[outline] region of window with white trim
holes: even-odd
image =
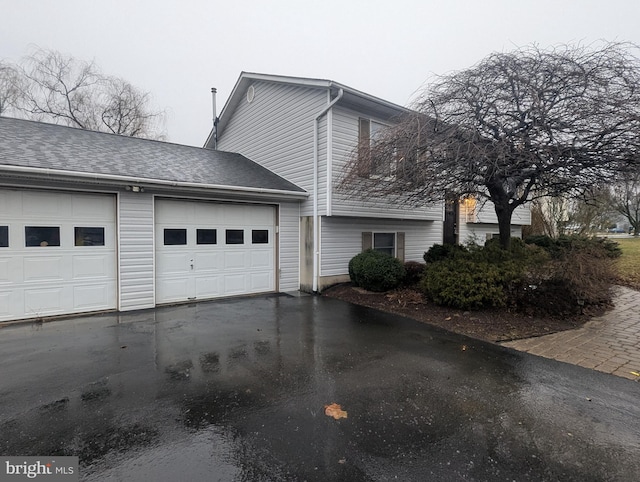
[[[382,233],[384,232],[377,233],[373,232],[373,249],[377,251],[382,252],[391,256],[395,256],[396,252],[396,233]]]
[[[369,249],[380,251],[395,257],[404,262],[405,258],[405,232],[362,232],[362,251]]]
[[[376,139],[387,126],[383,124],[367,118],[359,118],[358,149],[358,155],[362,169],[360,176],[374,178],[388,177],[393,175],[396,165],[396,161],[395,157],[388,162],[380,163],[371,158],[371,148]]]

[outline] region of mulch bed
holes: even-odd
[[[404,288],[384,293],[374,293],[355,287],[350,284],[336,285],[324,291],[321,295],[335,298],[387,312],[401,315],[457,333],[492,342],[499,342],[532,337],[578,328],[594,316],[603,313],[607,307],[602,307],[585,314],[567,315],[555,317],[544,315],[529,315],[506,309],[487,309],[479,311],[466,311],[434,305],[424,298],[420,292],[409,288]]]

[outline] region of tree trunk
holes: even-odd
[[[510,206],[501,206],[495,203],[495,211],[498,219],[499,235],[500,244],[501,248],[507,250],[510,248],[511,236],[511,223],[512,215],[513,211]]]

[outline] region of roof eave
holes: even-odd
[[[252,196],[279,199],[305,200],[310,194],[305,191],[295,191],[276,189],[241,186],[235,186],[156,179],[118,175],[101,174],[85,172],[9,165],[0,165],[0,172],[9,174],[33,176],[46,181],[81,181],[120,186],[132,184],[144,187],[157,187],[187,190],[207,191],[218,194],[246,194]]]

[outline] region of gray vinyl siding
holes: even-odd
[[[155,307],[154,278],[154,245],[153,196],[146,193],[138,193],[124,192],[119,194],[119,208],[118,212],[119,224],[119,310],[124,311]]]
[[[328,105],[328,95],[326,90],[278,83],[256,81],[253,85],[255,90],[254,100],[249,104],[244,97],[234,111],[224,131],[219,134],[218,149],[242,154],[311,193],[313,192],[314,130],[314,118]],[[320,134],[320,144],[322,156],[319,165],[319,173],[326,173],[326,116],[322,120]],[[312,200],[303,202],[303,214],[312,214]],[[325,199],[326,180],[321,180],[319,198]]]
[[[300,212],[299,203],[284,203],[280,204],[279,215],[279,266],[280,270],[279,285],[279,291],[296,291],[300,289],[299,272],[299,261],[300,259],[299,246],[300,233],[299,232]]]
[[[442,220],[442,203],[435,203],[426,207],[412,208],[395,203],[382,200],[364,200],[350,198],[338,190],[337,187],[348,165],[349,159],[357,145],[358,139],[358,121],[361,116],[357,112],[337,106],[333,108],[332,125],[333,136],[332,141],[333,146],[332,159],[332,196],[331,214],[343,216],[376,217],[383,217],[407,219]],[[366,116],[372,120],[385,124],[384,120]]]
[[[436,221],[417,221],[413,220],[399,221],[380,219],[356,219],[344,217],[322,217],[321,222],[321,259],[320,276],[334,276],[348,274],[348,264],[350,259],[362,251],[362,232],[405,232],[405,261],[423,261],[423,254],[433,244],[442,243],[442,222]]]

